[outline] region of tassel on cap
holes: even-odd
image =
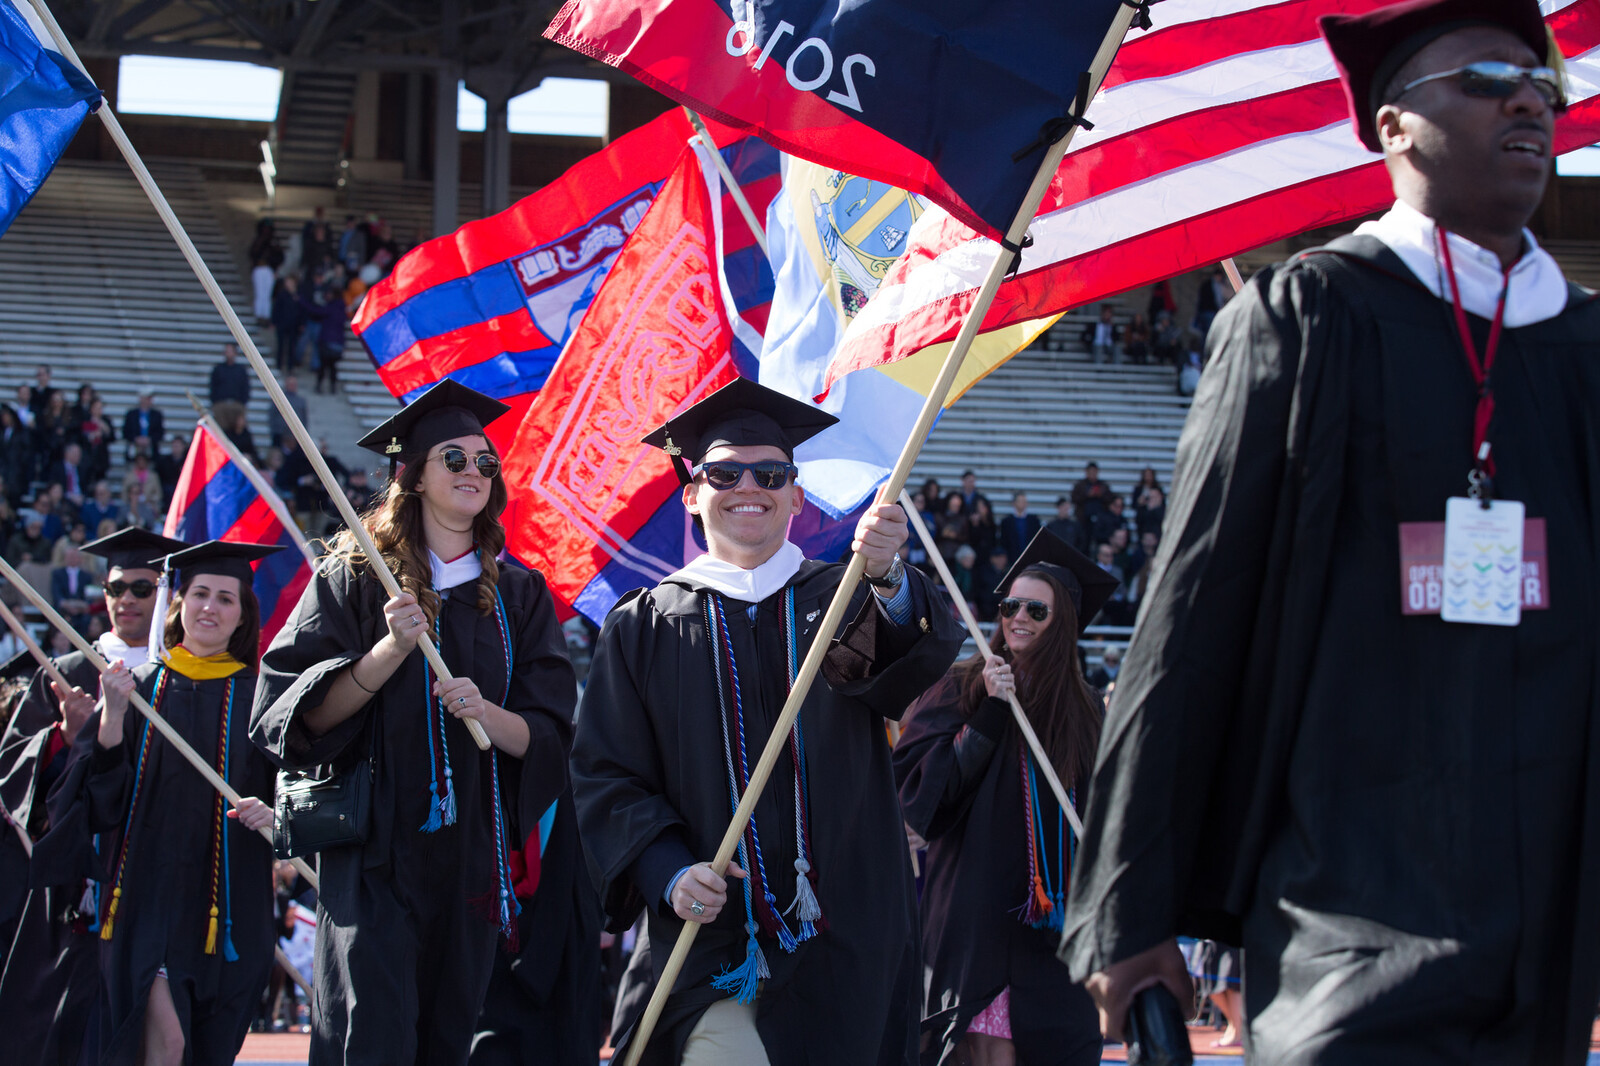
[[[163,557],[160,577],[157,584],[147,645],[149,662],[159,664],[165,661],[166,649],[164,639],[165,626],[170,597],[171,573],[171,555]]]

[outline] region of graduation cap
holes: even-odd
[[[108,569],[147,569],[160,571],[164,557],[191,547],[187,542],[166,537],[138,527],[128,527],[82,546],[82,551],[107,559]]]
[[[1536,0],[1406,0],[1359,15],[1327,15],[1319,18],[1319,28],[1334,55],[1358,138],[1370,151],[1381,152],[1375,117],[1383,103],[1382,94],[1401,67],[1435,39],[1468,26],[1486,25],[1504,28],[1525,42],[1539,57],[1546,57],[1552,47]]]
[[[29,678],[39,668],[39,664],[30,651],[24,649],[0,666],[0,681],[11,681]]]
[[[650,432],[641,442],[667,452],[682,484],[690,483],[692,467],[699,464],[711,449],[721,446],[770,446],[782,449],[792,462],[797,446],[840,421],[833,415],[745,378],[737,378]]]
[[[485,427],[510,410],[510,406],[448,378],[431,387],[393,416],[370,431],[357,442],[359,446],[390,459],[390,474],[392,479],[396,462],[423,455],[436,444],[460,436],[485,435]]]
[[[252,586],[254,574],[252,563],[282,550],[279,545],[212,540],[172,554],[167,560],[167,565],[180,573],[179,587],[187,579],[203,574],[237,577],[244,589]]]
[[[1028,572],[1040,572],[1052,577],[1066,588],[1074,606],[1080,636],[1121,583],[1088,557],[1045,527],[1037,533],[995,589],[997,594],[1004,594],[1014,580]]]

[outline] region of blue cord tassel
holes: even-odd
[[[230,917],[224,923],[223,955],[226,961],[231,962],[238,961],[239,956],[234,946],[231,935],[232,922]]]
[[[442,826],[441,817],[442,803],[435,788],[429,787],[430,800],[428,817],[420,831],[426,833],[436,832]]]
[[[758,925],[752,920],[745,923],[748,935],[745,960],[740,966],[726,970],[712,979],[712,987],[720,991],[731,992],[735,1002],[744,1005],[753,1003],[759,990],[759,982],[771,976],[764,954],[757,940]]]

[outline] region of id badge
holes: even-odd
[[[1479,500],[1455,496],[1447,500],[1444,545],[1445,588],[1440,614],[1443,621],[1508,626],[1520,624],[1525,506],[1521,502],[1495,499],[1486,509]]]

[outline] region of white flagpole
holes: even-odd
[[[200,403],[190,390],[186,395],[195,409],[200,423],[240,470],[288,532],[307,561],[314,567],[318,561],[318,556],[288,510],[286,505],[273,486],[268,483],[260,472],[237,447]]]
[[[685,111],[697,131],[696,135],[708,151],[725,185],[729,190],[763,254],[770,257],[764,225],[757,218],[751,206],[698,113],[686,107]]]

